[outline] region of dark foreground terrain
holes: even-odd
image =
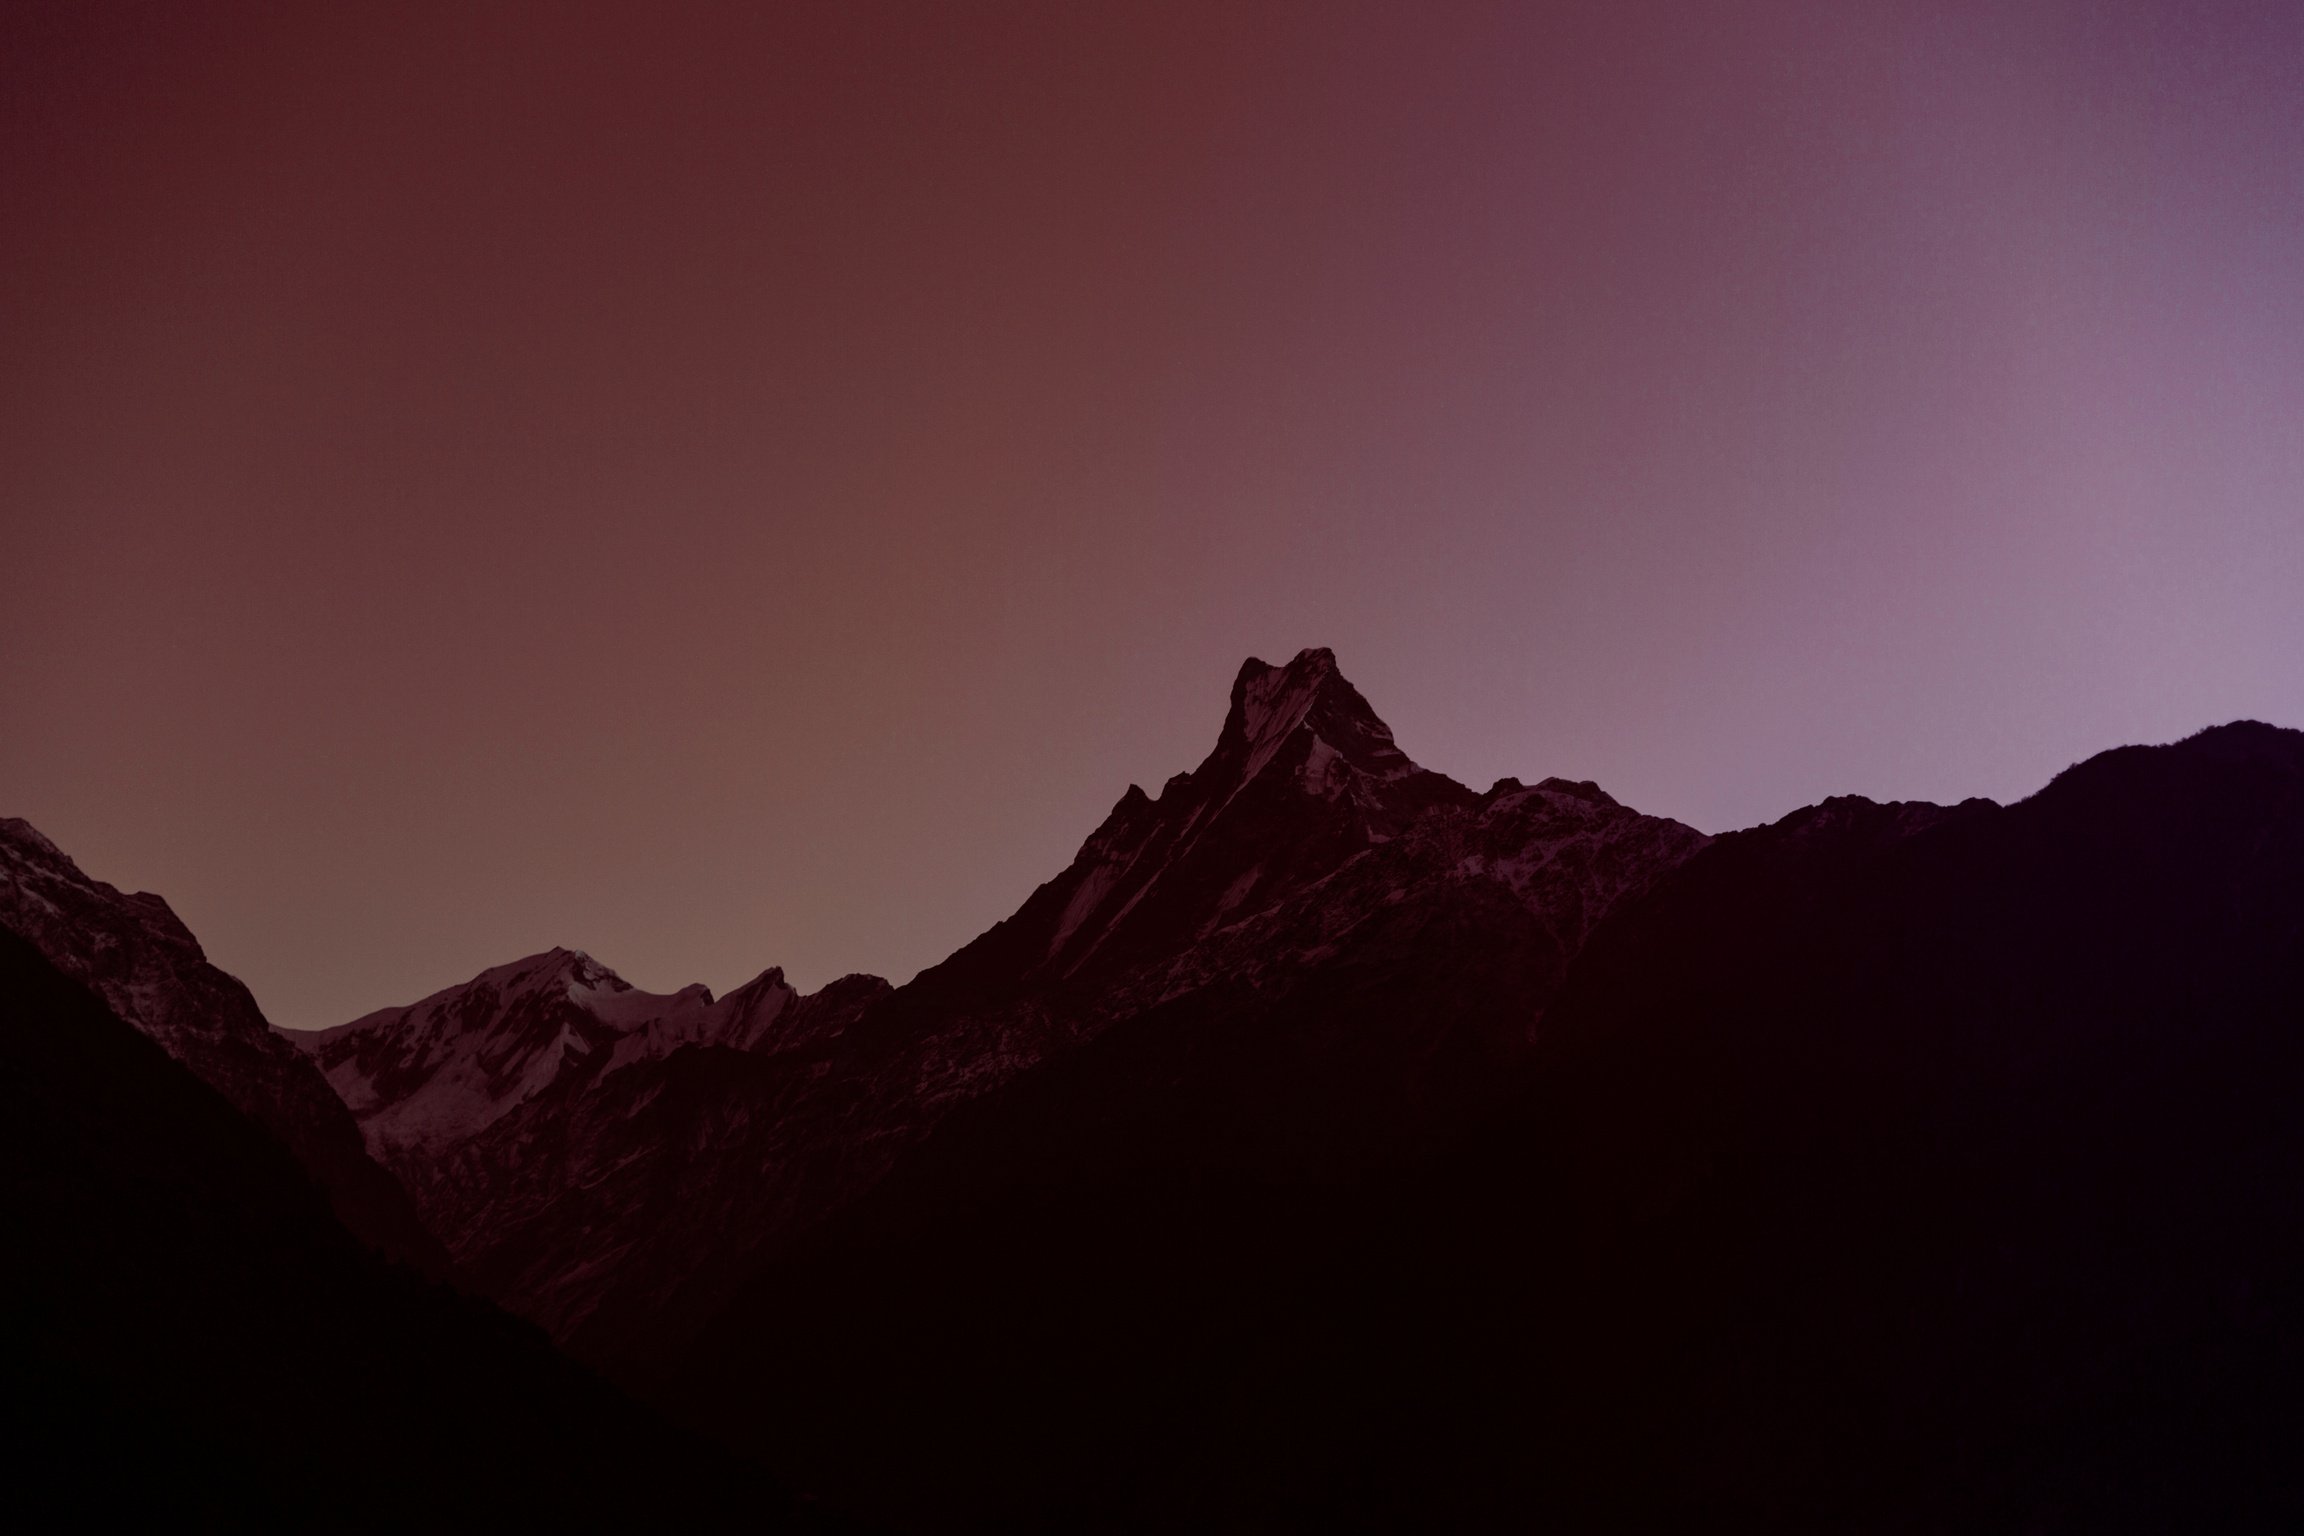
[[[387,1260],[355,1240],[284,1146],[14,935],[0,931],[0,1215],[7,1237],[0,1272],[0,1377],[6,1380],[0,1507],[11,1530],[249,1530],[810,1529],[766,1480],[731,1456],[669,1426],[554,1349],[542,1332]]]
[[[1331,1075],[1340,1054],[1401,1029],[1416,1000],[1353,987],[1314,1004],[1324,1033],[1211,1007],[1142,1020],[950,1121],[865,1203],[722,1314],[661,1398],[840,1497],[924,1528],[1404,1529],[2295,1530],[2304,1519],[2304,760],[2304,735],[2236,725],[2166,748],[2107,753],[2018,807],[1907,808],[1841,800],[1714,844],[1598,932],[1546,1014],[1514,1098],[1420,1158],[1371,1166],[1359,1103],[1385,1086],[1374,1061]]]

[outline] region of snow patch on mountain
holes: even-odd
[[[668,995],[641,991],[581,950],[557,949],[495,967],[407,1006],[382,1009],[344,1025],[293,1037],[317,1062],[378,1155],[396,1161],[433,1156],[470,1138],[571,1075],[594,1080],[691,1045],[759,1049],[798,995],[775,968],[718,1000],[701,984]]]

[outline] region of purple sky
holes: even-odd
[[[26,815],[102,879],[163,892],[279,1023],[326,1025],[557,942],[586,948],[641,986],[731,985],[776,962],[807,986],[856,968],[903,978],[1004,915],[1066,859],[1131,779],[1153,788],[1212,744],[1238,661],[1328,644],[1415,758],[1472,783],[1561,772],[1715,832],[1827,795],[2015,798],[2090,751],[2247,715],[2304,726],[2304,5],[1738,4],[1144,5],[548,8],[11,4],[0,21],[0,404],[0,813]]]

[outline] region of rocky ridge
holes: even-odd
[[[323,1188],[344,1225],[369,1244],[430,1274],[446,1273],[448,1258],[395,1178],[369,1156],[350,1112],[311,1063],[271,1029],[245,985],[208,962],[198,942],[161,896],[125,893],[88,875],[25,820],[0,817],[0,924],[32,944],[60,973],[92,989],[110,1008],[281,1141]]]
[[[698,984],[668,995],[641,992],[581,950],[556,949],[499,966],[403,1007],[382,1009],[341,1026],[315,1032],[281,1032],[314,1060],[359,1122],[374,1154],[393,1165],[421,1172],[562,1080],[589,1083],[688,1045],[774,1052],[811,1035],[825,1009],[791,987],[774,967],[720,999]]]

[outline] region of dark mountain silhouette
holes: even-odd
[[[540,1331],[383,1259],[352,1238],[283,1146],[13,932],[0,932],[0,1375],[6,1382],[0,1504],[12,1529],[418,1530],[674,1528],[798,1529],[788,1502],[726,1455],[675,1431],[555,1351]]]
[[[371,1246],[432,1276],[446,1274],[450,1260],[397,1181],[369,1157],[355,1122],[318,1072],[270,1028],[243,984],[208,963],[196,939],[159,895],[125,893],[87,876],[49,840],[22,819],[0,818],[0,928],[26,938],[60,969],[96,990],[112,1009],[284,1143],[328,1194],[331,1205],[348,1228]]]
[[[1610,1467],[1668,1514],[1737,1507],[1818,1526],[2053,1530],[2294,1529],[2304,1516],[2304,1472],[2293,1453],[2304,1421],[2304,1124],[2293,1108],[2304,1088],[2304,734],[2238,723],[2165,748],[2124,748],[2089,759],[2017,807],[1972,804],[1918,825],[1895,809],[1835,801],[1762,831],[1724,839],[1587,953],[1554,1015],[1559,1028],[1502,1167],[1524,1167],[1576,1253],[1572,1295],[1589,1316],[1566,1355],[1590,1413],[1588,1469]]]
[[[1413,764],[1324,650],[1242,667],[1215,750],[1152,797],[1132,786],[1066,869],[980,938],[902,988],[856,976],[804,997],[773,970],[732,993],[641,994],[579,952],[540,954],[294,1044],[293,1061],[327,1084],[471,1283],[681,1419],[839,1509],[904,1530],[2290,1530],[2304,1522],[2304,1117],[2304,735],[2246,723],[2088,760],[2018,806],[1825,803],[1719,840],[1628,809],[1582,780],[1470,789]],[[6,915],[51,954],[10,949],[9,1111],[16,1373],[76,1448],[120,1422],[185,1510],[298,1517],[372,1481],[384,1526],[437,1486],[473,1509],[707,1525],[728,1508],[782,1509],[505,1318],[358,1249],[275,1145],[105,1011],[107,1003],[182,1056],[239,997],[203,968],[106,960],[150,898],[46,896],[61,856],[21,834]]]
[[[919,1529],[2279,1530],[2304,1517],[2304,1205],[2304,734],[2245,724],[2091,759],[2021,806],[1885,806],[1840,799],[1714,843],[1601,923],[1547,1009],[1532,1053],[1473,1131],[1362,1158],[1392,1108],[1371,1085],[1319,1071],[1345,1041],[1388,1040],[1369,1061],[1507,991],[1478,970],[1494,936],[1421,934],[1355,983],[1303,997],[1303,1011],[1193,1007],[1140,1019],[949,1117],[870,1194],[745,1290],[704,1334],[663,1396],[846,1501]],[[1453,996],[1366,983],[1383,974],[1462,978]]]
[[[1070,864],[1004,922],[901,989],[855,977],[802,1000],[774,972],[716,1004],[700,987],[666,998],[634,993],[588,958],[561,952],[502,968],[425,1001],[304,1039],[476,1285],[628,1380],[648,1380],[765,1263],[861,1195],[948,1115],[1124,1026],[1130,1039],[1190,1042],[1194,1070],[1229,1082],[1247,1116],[1260,1104],[1297,1104],[1261,1131],[1269,1157],[1384,1162],[1450,1133],[1515,1081],[1542,1005],[1601,914],[1703,844],[1693,829],[1625,809],[1590,784],[1504,782],[1482,795],[1413,764],[1324,649],[1242,667],[1214,750],[1152,798],[1132,786]],[[774,979],[773,1008],[738,1001]],[[1341,1005],[1366,1022],[1347,1030],[1329,1016]]]

